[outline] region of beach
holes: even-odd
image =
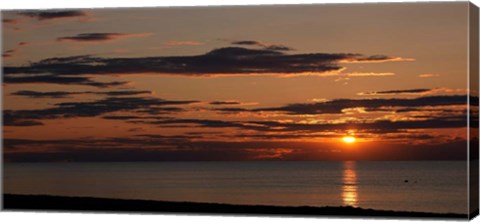
[[[429,218],[445,218],[466,219],[468,215],[464,214],[442,213],[409,212],[366,209],[351,207],[310,207],[306,206],[292,207],[257,205],[240,205],[209,203],[182,202],[164,201],[136,200],[129,200],[102,198],[80,197],[68,197],[41,195],[24,195],[5,194],[3,198],[4,210],[29,210],[36,211],[40,210],[53,211],[112,212],[159,213],[182,213],[205,214],[231,214],[254,215],[270,215],[325,216],[359,216],[363,217],[368,216],[384,217]]]

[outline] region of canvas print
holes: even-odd
[[[467,219],[478,215],[478,7],[468,2],[441,3],[393,3],[244,6],[23,10],[2,11],[3,172],[3,210],[236,214],[318,216],[353,216],[459,218]]]

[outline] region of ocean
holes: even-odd
[[[247,162],[129,162],[107,163],[5,163],[3,172],[4,182],[4,193],[13,194],[41,194],[63,196],[98,197],[124,199],[157,200],[258,205],[293,206],[350,206],[386,210],[467,214],[467,166],[465,161],[351,161],[344,162],[324,161],[249,161]]]

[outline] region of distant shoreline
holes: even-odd
[[[303,206],[299,207],[279,206],[253,205],[241,205],[210,203],[181,202],[163,201],[139,200],[111,199],[105,198],[83,197],[73,197],[38,195],[29,195],[3,194],[3,208],[6,210],[44,210],[51,211],[116,212],[162,213],[191,213],[214,214],[273,215],[320,216],[350,216],[393,217],[428,218],[447,218],[468,219],[468,214],[442,213],[410,212],[367,209],[348,207],[315,207]]]

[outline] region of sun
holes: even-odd
[[[343,142],[350,144],[355,143],[356,139],[355,137],[351,136],[344,136],[342,139]]]

